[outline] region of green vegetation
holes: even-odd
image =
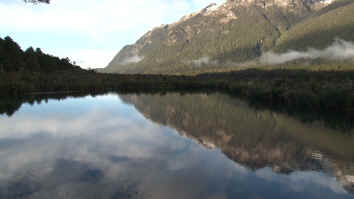
[[[271,70],[263,70],[251,69],[225,73],[209,73],[192,76],[134,75],[101,74],[90,70],[84,70],[71,64],[69,58],[61,59],[43,53],[40,49],[34,50],[30,48],[24,52],[20,48],[12,39],[8,37],[4,40],[0,39],[0,95],[3,99],[14,98],[20,98],[29,94],[51,93],[55,92],[68,93],[78,92],[87,93],[96,93],[112,91],[125,92],[156,92],[179,91],[183,92],[194,91],[219,91],[242,97],[250,101],[253,105],[271,107],[275,109],[289,111],[294,113],[309,112],[315,112],[319,114],[331,114],[334,120],[341,120],[352,121],[354,117],[354,96],[353,89],[354,71],[326,71],[286,70],[279,69]],[[5,99],[2,106],[7,107]]]
[[[69,58],[61,59],[57,57],[49,55],[43,53],[39,47],[35,50],[31,47],[27,49],[27,50],[23,52],[18,44],[11,39],[10,37],[6,37],[4,40],[0,38],[0,72],[22,72],[22,71],[34,73],[50,73],[59,71],[70,70],[80,70],[80,67],[72,65]]]
[[[257,3],[246,6],[241,6],[238,1],[229,1],[224,8],[219,8],[216,14],[209,15],[201,13],[177,23],[156,28],[142,37],[134,44],[122,49],[119,53],[103,71],[107,73],[150,74],[188,74],[199,72],[210,72],[236,70],[246,67],[255,67],[257,58],[269,51],[284,52],[290,50],[305,50],[309,48],[323,49],[331,44],[337,38],[349,41],[354,41],[354,2],[350,0],[338,0],[319,10],[308,7],[304,4],[298,3],[287,8],[283,8],[275,5],[265,8]],[[143,59],[137,63],[125,63],[126,59],[138,56]],[[202,58],[208,58],[209,63],[199,64],[194,63]],[[302,60],[297,66],[300,67],[309,60]],[[350,62],[347,68],[354,69],[354,63]],[[226,21],[225,16],[235,16]],[[319,68],[317,63],[313,62],[312,66]],[[324,70],[329,67],[319,67]],[[273,1],[264,1],[265,4]]]
[[[181,72],[186,74],[193,71],[197,71],[204,68],[196,66],[193,62],[203,57],[207,57],[211,60],[218,60],[218,67],[221,65],[228,65],[228,62],[243,62],[255,58],[259,55],[260,47],[257,48],[258,43],[263,40],[262,49],[270,49],[280,35],[278,28],[270,22],[268,18],[276,18],[272,16],[277,14],[276,9],[268,10],[263,10],[256,7],[243,8],[237,7],[217,17],[198,15],[176,25],[172,25],[156,28],[152,30],[151,35],[144,36],[136,43],[134,48],[129,47],[122,50],[118,56],[111,62],[104,72],[165,74],[171,74]],[[140,56],[145,58],[140,63],[121,64],[117,64],[132,55],[137,48]],[[228,23],[222,23],[220,22],[228,12],[237,13],[237,20],[232,20]],[[278,23],[287,23],[287,18]],[[212,64],[213,69],[217,67]]]
[[[282,34],[277,43],[276,50],[279,51],[285,51],[289,49],[299,50],[303,50],[309,47],[324,48],[331,44],[335,38],[340,38],[347,41],[354,41],[354,34],[353,36],[354,29],[354,5],[353,1],[344,0],[336,2],[329,7],[322,10],[309,19],[301,22],[295,25],[290,29]]]

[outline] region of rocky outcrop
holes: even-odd
[[[322,8],[332,3],[335,0],[228,0],[227,3],[229,4],[233,4],[237,6],[250,6],[254,5],[259,6],[264,8],[268,8],[274,6],[291,9],[294,9],[306,7],[308,9],[317,10]]]
[[[272,49],[277,45],[277,40],[285,33],[290,30],[293,25],[299,22],[312,17],[315,13],[332,4],[335,0],[229,0],[222,5],[212,4],[197,12],[189,14],[183,17],[178,21],[172,24],[159,26],[150,31],[140,38],[135,44],[124,47],[111,62],[104,71],[107,72],[132,73],[186,73],[203,69],[197,61],[202,58],[210,61],[203,64],[212,68],[226,66],[236,63],[243,63],[254,59],[262,54],[262,52]]]

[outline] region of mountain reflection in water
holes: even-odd
[[[182,95],[173,93],[164,95],[108,95],[95,97],[71,98],[61,101],[50,100],[44,104],[24,105],[10,117],[4,115],[0,116],[0,198],[76,198],[101,198],[105,199],[132,198],[201,198],[205,199],[246,198],[353,198],[354,170],[354,139],[351,132],[344,134],[336,130],[326,128],[319,122],[305,124],[286,115],[264,110],[262,111],[251,109],[245,102],[220,94],[194,94]]]

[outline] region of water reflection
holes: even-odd
[[[208,95],[198,94],[188,95],[168,94],[163,96],[157,95],[112,95],[74,99],[70,98],[63,101],[50,100],[39,105],[23,105],[12,117],[0,116],[0,198],[129,198],[209,198],[353,198],[351,192],[354,170],[351,166],[354,155],[353,137],[325,128],[320,124],[304,124],[286,116],[266,111],[255,111],[242,102],[219,94]]]

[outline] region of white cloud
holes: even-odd
[[[193,60],[192,62],[195,66],[200,67],[206,65],[214,65],[218,64],[218,61],[216,60],[212,60],[208,57],[204,56],[206,57],[202,57],[196,60]]]
[[[331,190],[336,193],[343,194],[347,192],[344,189],[341,184],[339,184],[335,178],[319,172],[307,171],[298,171],[294,172],[289,175],[274,173],[271,168],[264,168],[262,169],[256,170],[255,175],[268,181],[277,182],[283,184],[287,184],[293,191],[298,192],[303,192],[313,185],[324,187],[327,189]]]
[[[134,57],[130,57],[123,60],[121,64],[123,65],[132,63],[136,63],[140,62],[143,58],[144,57],[136,56],[132,56]]]
[[[31,33],[31,37],[37,34],[57,34],[74,35],[81,38],[87,38],[87,44],[94,41],[99,43],[101,46],[91,50],[86,50],[87,52],[98,51],[104,47],[110,46],[111,51],[104,51],[105,55],[99,54],[101,58],[113,57],[120,48],[125,44],[133,42],[146,32],[154,27],[162,24],[171,23],[184,15],[204,7],[210,3],[215,2],[219,3],[225,0],[148,0],[144,1],[140,0],[132,0],[128,1],[120,0],[52,0],[52,3],[48,5],[40,5],[24,4],[22,0],[15,0],[10,2],[0,2],[0,17],[5,20],[0,20],[0,29],[6,29],[12,32],[26,32]],[[72,46],[68,46],[69,50],[73,46],[77,49],[82,49],[77,54],[84,52],[86,47],[75,46],[76,41],[70,41]],[[86,59],[90,56],[82,56],[89,65],[95,65],[97,60]],[[127,39],[132,36],[127,33],[134,34],[135,40]],[[110,34],[114,34],[116,38],[106,36]],[[50,48],[56,49],[56,45]],[[100,62],[99,66],[105,65]],[[50,52],[57,52],[53,50]]]
[[[174,130],[158,125],[145,118],[130,105],[125,104],[114,95],[107,95],[94,98],[90,97],[84,99],[70,99],[60,102],[50,100],[48,104],[30,106],[25,104],[13,117],[0,116],[0,139],[2,143],[0,154],[0,183],[3,187],[16,182],[20,182],[24,184],[35,182],[34,186],[39,185],[43,188],[27,198],[58,198],[64,198],[57,193],[58,189],[67,195],[76,193],[83,198],[87,198],[85,194],[93,193],[91,189],[97,189],[99,194],[106,196],[115,185],[132,182],[139,192],[152,198],[215,198],[211,196],[222,194],[235,184],[242,184],[246,186],[258,185],[262,187],[269,187],[270,183],[277,186],[284,185],[280,188],[287,188],[291,191],[305,191],[313,192],[319,190],[314,188],[323,187],[326,194],[330,190],[339,194],[347,194],[335,178],[315,172],[295,172],[289,175],[276,174],[269,168],[258,170],[255,173],[230,160],[219,151],[206,150],[201,146],[178,136]],[[82,169],[93,168],[103,173],[100,183],[76,181],[77,171],[70,168]],[[60,167],[56,164],[63,160],[67,160],[63,164],[68,166]],[[205,193],[209,197],[202,197],[201,193]],[[238,189],[242,195],[243,188]],[[70,110],[73,105],[76,109]],[[83,189],[91,191],[86,193]]]
[[[287,52],[279,54],[272,52],[267,52],[261,56],[260,61],[265,64],[280,64],[299,59],[317,59],[319,58],[335,60],[342,60],[354,58],[354,43],[346,41],[340,39],[336,39],[331,45],[326,48],[322,50],[319,49],[309,48],[305,51],[298,51],[290,50]]]

